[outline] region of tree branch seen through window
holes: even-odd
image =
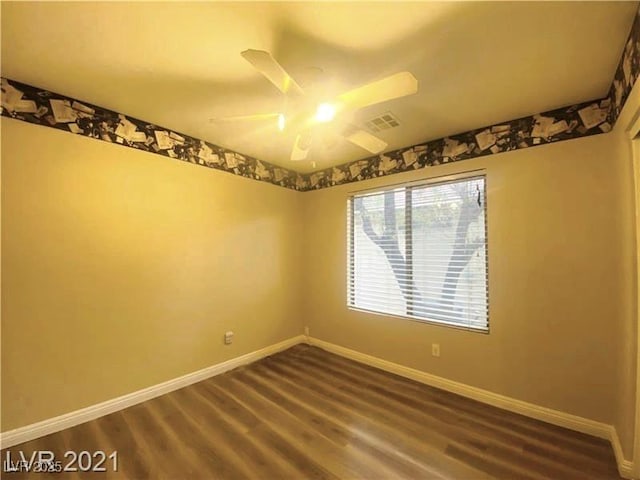
[[[390,296],[388,278],[383,272],[390,270],[401,297],[389,299],[408,316],[446,322],[479,325],[486,324],[486,240],[484,194],[484,177],[477,177],[473,179],[425,186],[401,188],[355,197],[351,200],[354,212],[350,234],[353,242],[350,277],[350,288],[354,290],[351,302],[367,307],[367,303],[380,303],[385,294]],[[384,262],[376,256],[370,245],[383,254]]]

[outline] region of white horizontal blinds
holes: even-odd
[[[409,316],[451,323],[471,328],[488,329],[486,239],[485,216],[485,185],[484,176],[444,183],[411,188],[412,204],[412,250],[414,302],[412,311],[408,311]]]
[[[353,307],[477,329],[488,329],[487,275],[485,209],[485,177],[475,177],[443,183],[405,187],[363,195],[356,195],[350,200],[349,303]]]
[[[406,289],[407,273],[405,262],[406,249],[405,224],[405,189],[402,188],[374,194],[352,197],[351,202],[353,222],[351,257],[350,262],[350,292],[351,306],[390,314],[405,315],[407,306],[403,290]]]

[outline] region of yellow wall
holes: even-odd
[[[300,317],[299,194],[286,189],[71,134],[2,118],[2,432],[135,391],[301,334]],[[228,328],[236,332],[235,343],[224,347],[223,334]]]
[[[635,201],[636,239],[636,283],[635,287],[636,297],[636,322],[631,330],[632,336],[628,343],[633,343],[632,353],[635,353],[635,363],[632,355],[629,360],[632,365],[630,379],[635,381],[635,391],[629,397],[627,404],[627,408],[620,420],[626,424],[626,430],[631,431],[635,425],[635,429],[627,438],[627,442],[634,442],[634,452],[631,458],[634,462],[634,466],[636,475],[640,475],[640,139],[636,139],[634,153],[634,185],[636,193]],[[629,421],[635,419],[635,422]]]
[[[622,291],[619,293],[629,300],[620,304],[622,310],[620,338],[621,345],[617,353],[619,363],[617,375],[618,393],[613,423],[617,431],[627,459],[631,460],[633,456],[632,451],[635,427],[634,423],[636,402],[637,334],[638,325],[637,308],[637,284],[635,232],[635,221],[634,195],[630,195],[630,200],[626,205],[622,205],[623,212],[631,219],[624,227],[624,237],[631,240],[620,245],[621,255],[628,260],[626,267],[622,272]],[[611,134],[611,139],[617,143],[617,149],[611,152],[627,158],[627,183],[633,188],[635,184],[633,180],[633,168],[631,143],[627,132],[616,132]]]
[[[628,342],[633,344],[632,353],[635,353],[635,363],[632,355],[629,360],[632,365],[630,379],[635,381],[635,391],[629,397],[627,401],[627,408],[626,412],[623,411],[620,421],[626,423],[626,430],[629,431],[635,427],[634,431],[628,435],[627,442],[633,442],[634,448],[633,456],[629,457],[634,461],[635,474],[640,476],[640,139],[636,139],[634,153],[634,185],[636,193],[635,201],[636,239],[636,283],[635,287],[636,297],[636,316],[635,328],[630,329],[632,333],[632,337]]]
[[[638,119],[640,112],[640,83],[636,83],[629,96],[613,131],[615,147],[611,154],[619,158],[628,158],[628,177],[635,192],[635,212],[633,195],[629,202],[632,219],[628,222],[625,236],[635,237],[636,245],[628,246],[625,253],[630,259],[625,282],[628,286],[632,312],[623,318],[631,317],[631,321],[623,321],[623,329],[621,333],[622,345],[618,353],[620,364],[618,375],[618,399],[614,424],[625,450],[625,457],[629,460],[633,460],[632,447],[634,441],[635,415],[640,399],[636,385],[638,377],[638,331],[640,319],[640,272],[638,268],[640,264],[640,222],[640,179],[637,175],[640,170],[636,170],[636,178],[634,182],[633,164],[640,168],[640,140],[630,141],[632,132],[636,132],[640,125]],[[640,462],[640,452],[636,452],[636,460]],[[640,448],[640,439],[638,437],[636,449]]]
[[[493,392],[617,426],[627,459],[631,457],[636,344],[633,192],[629,142],[620,131],[301,194],[266,184],[46,128],[2,118],[2,432],[104,401],[246,353],[301,333],[306,324],[314,337]],[[350,191],[485,167],[487,175],[491,334],[485,335],[346,309],[346,198]],[[221,335],[230,328],[237,333],[233,346],[223,346]],[[441,358],[431,357],[430,343],[441,343]]]
[[[352,184],[304,194],[306,271],[305,280],[306,321],[312,336],[374,356],[514,398],[610,424],[618,420],[622,335],[633,321],[631,283],[633,242],[629,156],[617,153],[619,137],[609,134],[568,141]],[[486,167],[487,187],[491,334],[485,335],[386,316],[350,310],[346,306],[346,202],[349,191]],[[431,357],[431,342],[440,343],[441,358]],[[625,437],[626,454],[630,454],[629,438]]]

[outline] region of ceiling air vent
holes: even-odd
[[[365,126],[372,132],[377,133],[389,129],[394,128],[399,126],[400,124],[397,118],[390,112],[386,112],[381,115],[364,122]]]

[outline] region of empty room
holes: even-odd
[[[640,479],[640,81],[640,2],[28,2],[1,1],[1,314],[0,477],[10,479],[146,479],[585,480]]]

